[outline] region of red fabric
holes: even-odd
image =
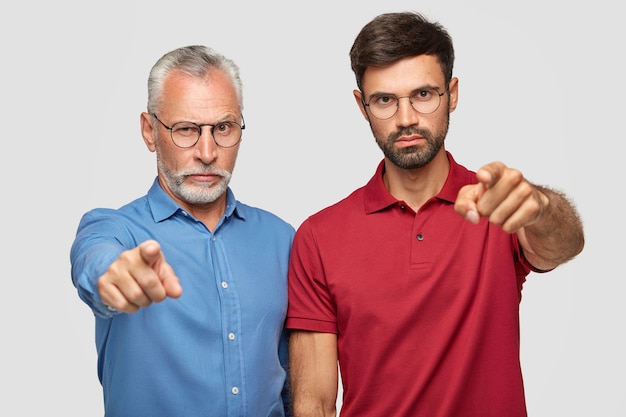
[[[451,170],[443,190],[416,213],[388,193],[382,181],[383,162],[369,183],[338,203],[308,218],[300,227],[295,236],[289,273],[288,328],[338,333],[338,352],[344,392],[341,417],[421,416],[432,417],[526,417],[523,383],[519,360],[519,304],[522,286],[529,269],[521,260],[516,238],[483,220],[479,225],[469,224],[454,211],[453,203],[460,187],[476,181],[474,173],[457,164],[449,153]]]

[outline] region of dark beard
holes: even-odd
[[[405,169],[414,169],[423,167],[433,160],[442,148],[447,131],[447,125],[443,130],[434,134],[428,130],[412,127],[404,128],[391,134],[383,142],[376,137],[376,141],[386,158],[399,167]],[[412,146],[398,149],[394,147],[395,141],[402,136],[408,136],[418,134],[426,139],[427,143],[419,146]]]

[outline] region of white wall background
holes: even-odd
[[[359,29],[379,12],[418,10],[443,23],[454,37],[457,56],[455,75],[460,78],[460,104],[453,116],[446,147],[471,170],[498,159],[523,171],[530,180],[566,190],[578,206],[586,226],[587,245],[580,257],[548,275],[531,275],[524,289],[522,305],[522,355],[530,417],[626,416],[624,271],[623,170],[624,54],[625,32],[620,3],[604,0],[589,2],[530,1],[513,3],[495,1],[428,1],[344,2],[319,0],[315,2],[222,2],[133,0],[100,2],[38,0],[0,5],[0,43],[3,55],[0,82],[2,212],[0,218],[2,282],[0,369],[0,414],[7,416],[58,415],[68,417],[102,416],[102,398],[96,374],[93,317],[77,296],[69,275],[69,249],[81,214],[92,207],[117,207],[145,193],[156,172],[154,155],[147,151],[140,137],[139,114],[146,106],[146,78],[151,65],[164,53],[182,45],[200,43],[215,47],[240,64],[245,90],[245,115],[247,127],[232,185],[238,199],[274,211],[296,226],[309,214],[337,200],[368,180],[381,156],[350,93],[355,85],[347,53]]]

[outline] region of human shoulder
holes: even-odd
[[[89,230],[93,232],[109,234],[115,234],[125,230],[132,229],[139,223],[143,223],[152,218],[146,196],[142,196],[118,208],[99,207],[90,209],[82,215],[78,227],[79,231],[85,231]]]
[[[475,177],[476,171],[469,169],[464,165],[457,162],[449,151],[446,151],[447,156],[450,164],[450,177],[456,178],[459,181],[465,183],[473,183],[477,182]]]
[[[123,217],[128,215],[131,213],[139,211],[144,210],[148,207],[147,196],[142,196],[117,208],[107,207],[99,207],[93,208],[87,211],[83,216],[98,217]]]
[[[116,219],[135,215],[139,215],[143,216],[145,211],[150,209],[150,200],[153,200],[152,204],[154,204],[155,197],[165,193],[159,187],[157,179],[156,178],[147,193],[116,208],[110,207],[99,207],[93,208],[84,213],[83,217],[92,218],[112,218]]]
[[[237,211],[240,216],[247,221],[254,222],[259,224],[268,225],[272,227],[283,229],[292,233],[295,230],[293,226],[285,220],[269,210],[249,205],[237,200]]]
[[[365,185],[355,190],[345,197],[338,201],[315,212],[308,217],[304,222],[311,224],[319,224],[324,225],[331,224],[336,222],[340,223],[353,216],[359,214],[365,214],[364,201],[364,194]]]

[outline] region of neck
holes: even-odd
[[[202,222],[212,233],[225,212],[226,207],[227,193],[225,192],[220,195],[216,200],[206,203],[190,203],[182,199],[169,188],[163,181],[161,176],[159,176],[159,182],[163,190],[176,202],[180,205],[180,207],[195,218]]]
[[[181,205],[187,212],[200,221],[212,232],[214,231],[219,221],[225,212],[226,204],[226,195],[224,194],[215,201],[214,202],[200,205],[193,205],[187,204]]]
[[[390,194],[397,199],[406,202],[416,213],[422,205],[440,192],[447,178],[449,170],[449,162],[443,148],[430,163],[420,168],[410,169],[401,168],[385,158],[385,173],[383,179],[385,185]]]

